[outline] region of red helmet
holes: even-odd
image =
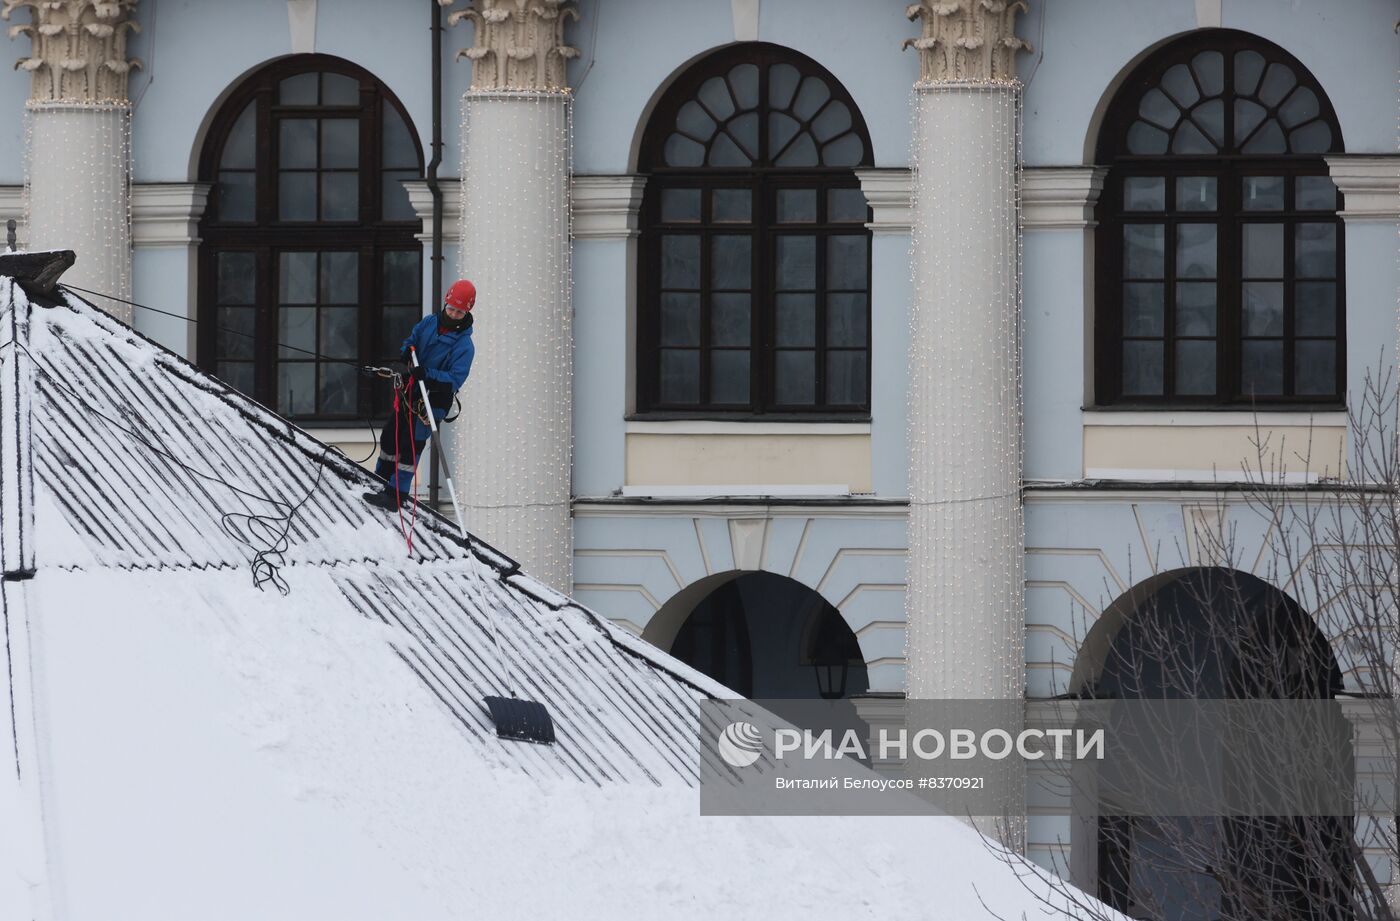
[[[473,308],[476,298],[476,288],[470,280],[460,279],[453,283],[445,295],[445,304],[459,310],[469,311]]]

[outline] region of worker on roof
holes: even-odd
[[[453,283],[446,293],[442,307],[416,324],[402,344],[402,356],[409,369],[396,401],[397,410],[386,423],[380,436],[380,452],[375,474],[386,483],[385,490],[367,493],[365,497],[371,504],[393,510],[410,500],[417,460],[423,455],[431,430],[421,405],[420,378],[426,386],[429,406],[435,420],[441,424],[454,404],[456,392],[467,379],[475,353],[472,337],[473,316],[471,312],[477,297],[473,282],[463,279]],[[416,352],[418,367],[413,364],[412,352]]]

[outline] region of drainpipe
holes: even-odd
[[[435,311],[441,303],[443,296],[442,264],[443,260],[443,197],[437,174],[442,155],[442,38],[443,34],[442,13],[440,0],[429,0],[432,13],[431,18],[432,74],[431,78],[432,114],[431,159],[427,167],[426,184],[432,198],[433,207],[431,236],[432,306]],[[440,468],[438,451],[430,452],[429,503],[437,511],[440,497]]]

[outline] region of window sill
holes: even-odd
[[[1246,409],[1230,407],[1175,407],[1145,408],[1141,406],[1126,407],[1095,407],[1082,409],[1083,421],[1086,426],[1253,426],[1256,422],[1265,426],[1344,426],[1348,423],[1346,409],[1333,406],[1322,406],[1314,408],[1289,407]]]
[[[632,419],[625,423],[625,434],[710,435],[869,435],[871,428],[869,420],[856,420],[843,422],[803,420],[775,421],[771,419],[756,419],[749,421],[702,419]]]
[[[364,424],[347,426],[343,423],[335,422],[319,422],[302,421],[293,424],[326,443],[367,442],[377,440],[379,435],[379,425],[372,426]]]

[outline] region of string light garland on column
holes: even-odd
[[[565,62],[576,53],[563,43],[563,25],[578,14],[562,0],[480,0],[473,9],[451,16],[452,23],[469,18],[476,26],[475,45],[463,53],[473,64],[473,83],[462,104],[462,239],[460,275],[474,280],[480,293],[474,327],[477,355],[465,396],[463,418],[451,436],[452,468],[463,471],[469,526],[485,539],[516,558],[530,575],[567,592],[572,581],[571,474],[572,446],[572,318],[570,181],[572,172],[571,93],[565,83]]]
[[[1023,459],[1021,380],[1020,118],[1021,86],[1015,76],[1014,54],[1029,46],[1014,35],[1014,19],[1025,3],[969,0],[936,3],[927,0],[909,7],[908,17],[922,19],[923,36],[905,43],[921,52],[921,78],[913,90],[911,253],[914,297],[911,309],[909,421],[909,555],[906,648],[908,696],[913,699],[1023,699],[1025,686],[1024,527],[1021,494]],[[1012,821],[999,830],[1008,845],[1024,845],[1024,773],[1008,759],[1008,773],[996,785],[1007,792],[1003,811]]]
[[[129,299],[131,292],[130,138],[131,112],[127,91],[129,71],[141,63],[126,56],[126,33],[139,28],[131,18],[137,0],[4,0],[0,18],[9,19],[14,10],[28,8],[32,21],[11,26],[10,36],[28,35],[33,53],[17,65],[31,73],[31,97],[26,106],[26,156],[24,204],[30,249],[73,249],[79,259],[68,276],[81,285]],[[127,323],[132,321],[129,309],[115,306],[112,311]]]

